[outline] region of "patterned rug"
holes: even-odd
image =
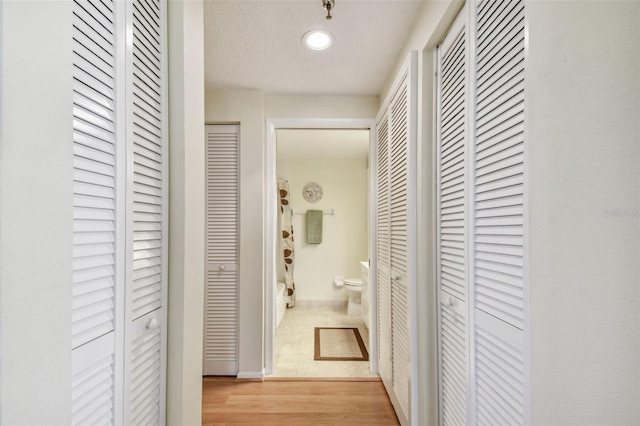
[[[315,347],[314,360],[341,361],[369,361],[368,353],[363,340],[357,328],[335,328],[315,327]]]

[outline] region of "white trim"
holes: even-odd
[[[169,142],[169,90],[168,65],[169,61],[168,42],[168,7],[167,0],[160,0],[160,15],[161,37],[160,43],[161,53],[161,74],[162,80],[161,84],[162,130],[162,151],[163,155],[162,162],[162,196],[163,200],[162,209],[162,257],[163,261],[161,267],[162,293],[162,303],[159,314],[161,327],[160,360],[160,392],[159,425],[166,425],[167,389],[168,328],[168,275],[169,253],[169,205],[170,201],[169,184],[170,157]]]
[[[524,327],[524,346],[523,350],[524,362],[524,381],[523,385],[524,413],[524,425],[529,426],[531,422],[531,333],[530,310],[530,295],[529,266],[530,262],[529,249],[529,193],[530,195],[529,186],[529,131],[530,127],[529,112],[529,101],[527,80],[527,71],[529,68],[529,15],[527,12],[527,2],[524,2],[524,124],[523,147],[523,164],[524,168],[523,175],[523,271],[524,303],[523,307],[524,311],[524,319],[523,323]]]
[[[418,162],[417,155],[418,133],[417,128],[418,116],[417,112],[418,94],[418,52],[414,50],[409,53],[407,68],[408,118],[409,127],[408,142],[407,175],[408,188],[407,199],[407,227],[408,231],[407,240],[408,257],[407,262],[408,283],[409,347],[410,369],[409,382],[409,415],[412,424],[417,424],[419,415],[418,382],[420,378],[418,367],[418,316],[417,311],[418,307],[417,296],[417,238],[416,234],[417,228],[417,168]]]
[[[126,355],[128,346],[126,339],[128,333],[128,318],[127,311],[129,304],[127,295],[128,261],[127,227],[126,222],[128,215],[127,187],[129,183],[127,172],[128,149],[127,145],[128,117],[126,113],[127,93],[130,94],[127,75],[127,37],[129,23],[127,19],[128,3],[117,1],[114,5],[116,48],[115,86],[116,122],[116,162],[117,166],[116,177],[116,245],[115,292],[115,345],[114,368],[114,424],[123,424],[125,416],[125,390],[126,384],[125,375],[130,357]]]
[[[378,338],[377,322],[378,313],[377,309],[378,305],[377,300],[377,241],[376,228],[377,224],[376,220],[377,216],[377,166],[377,130],[375,126],[376,121],[373,120],[370,128],[369,149],[369,186],[368,190],[369,198],[369,261],[369,269],[368,278],[370,297],[369,345],[370,351],[370,372],[374,374],[378,374],[378,364],[379,356],[377,351],[378,347]]]
[[[433,270],[435,287],[434,299],[436,315],[436,328],[435,332],[436,344],[436,379],[437,411],[436,416],[438,425],[442,425],[443,421],[442,414],[443,410],[442,387],[442,377],[440,365],[442,361],[441,340],[441,331],[442,327],[440,309],[440,291],[441,285],[440,280],[439,267],[441,260],[440,253],[438,249],[441,236],[440,233],[441,218],[439,212],[441,199],[439,191],[439,184],[441,177],[441,166],[440,162],[441,150],[441,133],[438,128],[441,124],[440,110],[441,112],[441,101],[440,90],[442,78],[441,66],[442,56],[441,42],[434,53],[436,64],[436,73],[434,95],[435,117],[434,127],[435,137],[434,141],[432,166],[435,174],[433,184],[433,199],[434,203],[433,208],[433,244],[434,266]]]
[[[476,124],[476,86],[475,82],[477,69],[476,64],[476,16],[477,2],[470,2],[465,6],[467,15],[464,19],[467,28],[466,39],[467,48],[465,58],[466,65],[465,69],[467,90],[467,144],[465,153],[466,157],[466,180],[465,193],[466,209],[465,222],[466,242],[465,253],[467,265],[467,337],[467,385],[468,389],[467,402],[467,419],[470,425],[476,423],[476,365],[475,358],[476,352],[475,335],[476,311],[475,292],[475,242],[476,238],[474,217],[475,213],[475,174],[476,140],[475,136]]]
[[[123,46],[124,53],[125,81],[125,103],[123,107],[126,113],[126,121],[125,126],[126,138],[123,142],[123,147],[126,151],[126,202],[125,213],[126,217],[125,224],[126,229],[125,248],[125,271],[127,282],[125,286],[125,305],[124,319],[125,323],[124,344],[124,377],[123,390],[124,394],[123,413],[123,420],[125,424],[129,422],[131,410],[131,384],[132,344],[134,337],[134,325],[132,315],[132,289],[128,282],[130,281],[133,268],[133,249],[132,226],[133,198],[129,191],[133,192],[133,168],[134,160],[132,135],[134,127],[133,122],[133,114],[126,105],[132,101],[133,87],[133,2],[127,1],[123,3],[125,10],[126,42]]]
[[[271,120],[267,119],[266,129],[267,135],[266,139],[265,166],[265,218],[266,222],[265,237],[265,270],[266,274],[265,285],[265,327],[263,331],[264,344],[265,374],[273,374],[275,351],[275,330],[277,325],[275,304],[277,297],[277,279],[275,265],[276,259],[275,255],[277,220],[276,211],[277,207],[276,202],[277,176],[276,169],[276,124]]]
[[[276,258],[275,250],[277,217],[275,213],[277,209],[276,136],[277,129],[366,129],[370,131],[370,153],[374,149],[376,133],[375,119],[323,119],[305,118],[301,119],[285,118],[274,119],[266,118],[265,186],[265,221],[266,225],[265,252],[265,291],[264,295],[265,305],[264,351],[264,374],[269,375],[273,373],[275,354],[275,336],[276,320],[275,316],[276,288],[277,279],[275,266]],[[370,371],[377,375],[377,362],[372,361],[377,358],[377,342],[374,336],[377,334],[377,324],[373,320],[369,331],[370,357]],[[377,290],[375,262],[370,265],[370,275],[371,306],[377,305]],[[370,205],[375,199],[375,185],[370,185]],[[370,244],[370,257],[375,259],[375,248],[372,237]],[[245,378],[257,378],[255,377],[241,377]]]
[[[430,367],[435,381],[434,387],[428,389],[435,391],[433,397],[435,399],[434,403],[436,426],[442,423],[440,418],[442,398],[440,391],[440,382],[439,365],[440,361],[439,338],[440,323],[439,306],[440,301],[439,294],[437,262],[439,257],[437,254],[439,225],[438,220],[438,212],[439,198],[437,188],[437,180],[439,176],[439,133],[438,129],[440,124],[439,116],[440,104],[439,99],[440,75],[439,71],[440,55],[440,50],[438,46],[433,49],[432,55],[434,76],[432,82],[432,108],[432,121],[431,172],[431,179],[429,183],[431,192],[431,217],[430,228],[432,233],[431,244],[432,269],[431,274],[432,285],[430,295],[433,301],[429,304],[432,314],[433,326],[429,328],[433,333],[430,337],[429,348],[436,352]],[[431,418],[431,413],[427,412],[425,421]],[[429,229],[429,222],[425,225]],[[427,393],[426,398],[430,397]]]
[[[251,379],[255,380],[256,379],[263,380],[265,376],[265,372],[263,371],[259,371],[261,372],[238,372],[236,379]]]

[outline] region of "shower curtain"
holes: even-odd
[[[292,221],[292,210],[289,201],[289,182],[279,177],[278,182],[279,202],[280,206],[279,213],[279,226],[281,233],[281,244],[278,245],[281,247],[280,261],[284,267],[284,275],[287,291],[285,300],[288,308],[295,306],[295,285],[293,279],[294,255],[294,241]]]

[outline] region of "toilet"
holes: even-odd
[[[362,288],[363,284],[361,279],[344,279],[344,287],[347,293],[348,297],[347,314],[350,316],[361,316],[361,296]]]

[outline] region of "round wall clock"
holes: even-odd
[[[311,182],[305,185],[303,189],[303,195],[306,201],[314,203],[319,201],[323,197],[323,193],[322,189],[319,184]]]

